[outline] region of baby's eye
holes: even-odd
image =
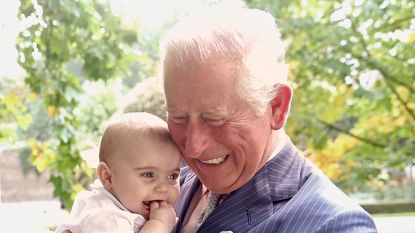
[[[141,173],[141,176],[147,178],[151,178],[155,177],[155,173],[153,172],[145,172]]]
[[[168,179],[174,180],[177,180],[179,176],[179,174],[177,173],[175,173],[170,175],[169,174]]]

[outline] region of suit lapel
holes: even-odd
[[[186,212],[189,207],[191,200],[197,189],[200,185],[201,183],[194,173],[188,168],[187,169],[189,170],[182,171],[182,181],[180,195],[178,200],[176,203],[176,215],[179,219],[179,220],[173,232],[181,232],[177,229],[181,229],[184,220],[186,216]]]
[[[201,227],[198,232],[216,232],[230,230],[236,228],[250,229],[260,222],[261,219],[272,214],[272,202],[269,187],[268,171],[264,166],[246,185],[228,195],[223,203],[216,208]]]

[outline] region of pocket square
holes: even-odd
[[[234,233],[231,231],[222,231],[219,233]]]

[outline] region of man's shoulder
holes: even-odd
[[[317,168],[313,170],[294,196],[284,204],[270,217],[269,221],[277,221],[282,215],[284,220],[281,227],[289,229],[292,228],[294,223],[297,230],[292,232],[311,232],[325,230],[329,232],[376,232],[376,230],[371,216],[353,200],[342,191],[321,172]]]
[[[286,204],[293,205],[302,205],[305,203],[312,203],[316,205],[322,204],[320,205],[330,206],[330,208],[339,207],[350,208],[355,208],[359,206],[342,191],[316,166],[308,159],[295,146],[290,143],[288,143],[278,155],[266,164],[266,173],[268,176],[271,195],[271,200],[276,201],[283,198],[280,197],[285,195],[286,199],[292,199]]]
[[[376,227],[371,216],[364,211],[357,208],[342,208],[330,207],[330,205],[315,205],[311,202],[307,202],[309,203],[301,205],[299,209],[294,206],[286,206],[287,209],[275,212],[259,221],[258,225],[246,232],[293,232],[297,233],[308,232],[356,232],[377,232]]]
[[[251,232],[376,232],[376,228],[373,221],[372,217],[355,202],[325,177],[317,173],[312,173],[305,182],[291,198],[283,199],[273,203],[273,213],[267,216],[258,221],[258,225],[253,228]]]
[[[266,232],[274,230],[266,227],[275,226],[279,232],[285,232],[289,230],[293,232],[318,232],[322,229],[327,229],[327,232],[335,232],[340,229],[343,232],[376,232],[372,219],[369,214],[365,211],[353,200],[349,197],[341,190],[309,160],[303,156],[295,147],[291,146],[286,148],[267,164],[268,174],[269,174],[271,199],[273,200],[273,214],[263,219],[260,225],[265,224],[260,228],[265,227]],[[355,227],[353,222],[358,223]]]
[[[316,167],[312,165],[311,171],[304,183],[301,186],[298,191],[293,197],[294,200],[302,200],[298,202],[300,203],[304,202],[309,203],[313,203],[313,205],[320,205],[329,207],[341,211],[345,209],[361,209],[361,207],[345,193],[339,188],[320,170]]]

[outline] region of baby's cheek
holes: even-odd
[[[174,204],[177,200],[179,196],[180,189],[179,185],[178,185],[174,187],[173,192],[171,203],[172,204]]]

